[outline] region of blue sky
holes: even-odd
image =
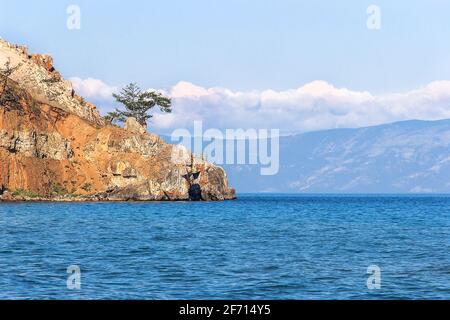
[[[442,0],[412,1],[350,0],[346,1],[252,0],[234,0],[220,1],[202,0],[135,1],[102,0],[42,1],[0,0],[0,36],[11,42],[28,44],[32,52],[50,52],[65,77],[95,78],[112,87],[119,87],[131,81],[137,81],[144,87],[169,89],[182,81],[204,88],[218,87],[237,92],[272,90],[279,92],[298,88],[317,80],[325,81],[336,88],[346,88],[358,92],[368,91],[375,96],[408,92],[422,88],[435,81],[450,79],[450,2]],[[66,7],[76,3],[81,9],[81,30],[71,31],[66,28]],[[369,30],[366,25],[368,17],[366,10],[370,4],[379,5],[382,15],[381,30]],[[327,125],[307,126],[305,130],[352,125],[332,121]],[[362,121],[360,125],[372,124]]]

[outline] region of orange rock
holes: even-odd
[[[55,70],[53,63],[53,59],[50,55],[42,54],[33,54],[30,59],[38,65],[43,67],[49,72],[54,72]]]
[[[17,199],[50,200],[60,201],[77,200],[109,200],[113,201],[132,200],[189,200],[189,192],[192,185],[184,176],[194,169],[200,172],[198,182],[203,200],[223,200],[236,198],[234,190],[229,188],[226,174],[223,169],[197,158],[193,169],[190,161],[180,161],[174,158],[176,147],[166,143],[156,135],[104,125],[99,121],[90,121],[95,118],[95,106],[88,103],[77,102],[76,109],[67,108],[62,104],[44,103],[19,82],[14,82],[13,91],[20,101],[20,106],[0,105],[0,190],[0,200],[11,200],[11,193],[20,189]],[[33,61],[44,66],[49,72],[53,67],[53,61],[46,56],[34,55]]]

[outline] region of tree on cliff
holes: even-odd
[[[120,114],[120,112],[115,111],[113,112],[109,112],[104,118],[108,123],[112,124],[118,122],[122,123],[126,121],[126,117],[125,117]]]
[[[163,112],[170,113],[172,112],[172,106],[171,99],[163,96],[163,95],[154,91],[142,91],[140,87],[135,83],[131,83],[121,90],[120,94],[113,94],[113,97],[121,104],[125,107],[124,111],[118,109],[114,112],[110,112],[106,118],[111,122],[120,121],[118,122],[123,122],[130,117],[134,117],[142,126],[147,126],[147,121],[153,117],[149,112],[156,106]]]
[[[0,68],[0,87],[1,85],[0,92],[0,105],[18,104],[18,97],[14,94],[10,85],[10,78],[14,72],[15,72],[19,69],[21,65],[12,66],[9,58],[5,63],[3,67]]]

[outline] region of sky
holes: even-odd
[[[8,41],[28,45],[32,52],[49,53],[54,57],[56,68],[67,78],[72,80],[77,91],[97,104],[102,114],[116,107],[110,95],[129,82],[137,82],[144,88],[160,90],[174,98],[174,113],[170,115],[157,114],[152,124],[154,130],[163,133],[182,127],[189,128],[194,120],[203,120],[208,128],[279,128],[285,134],[342,127],[358,127],[411,119],[436,120],[450,117],[450,1],[441,0],[381,1],[349,0],[345,1],[255,0],[171,0],[165,1],[71,0],[12,1],[0,0],[0,36]],[[67,9],[71,4],[80,7],[81,29],[67,29]],[[372,4],[379,8],[379,29],[368,29],[368,23],[375,16],[373,11],[367,11]]]

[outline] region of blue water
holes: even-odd
[[[450,196],[319,196],[243,195],[238,201],[217,203],[110,203],[54,204],[46,203],[0,204],[0,299],[450,299]],[[68,265],[79,265],[81,269],[81,290],[69,290],[65,284],[68,276],[66,272]],[[381,269],[381,290],[367,289],[368,265],[378,265]]]

